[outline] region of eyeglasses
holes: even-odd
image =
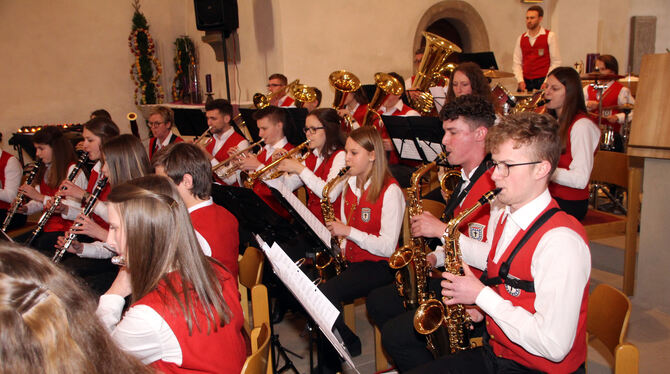
[[[518,166],[538,164],[543,161],[539,161],[527,162],[523,163],[509,164],[505,162],[500,162],[489,160],[487,163],[487,169],[495,168],[498,173],[504,177],[509,176],[509,169],[512,167]]]
[[[161,125],[165,123],[166,122],[148,122],[148,125],[151,127],[156,127]]]
[[[326,127],[306,127],[302,129],[305,134],[309,133],[312,134],[315,134],[317,130],[323,129]]]
[[[271,84],[267,84],[267,86],[268,88],[273,87],[280,87],[285,85],[281,84],[269,83]]]

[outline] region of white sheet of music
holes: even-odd
[[[396,149],[400,155],[400,158],[405,159],[422,161],[421,157],[413,141],[408,139],[391,138]]]
[[[330,232],[326,227],[288,188],[278,179],[264,181],[267,185],[278,190],[282,195],[303,219],[312,230],[329,249],[331,245],[331,239],[332,237]]]
[[[258,243],[272,265],[275,273],[298,300],[313,319],[323,333],[333,346],[351,367],[358,373],[358,371],[355,367],[352,359],[341,341],[332,331],[334,323],[340,313],[336,307],[332,304],[318,288],[290,258],[276,242],[271,247],[257,235],[255,235]]]
[[[427,142],[422,140],[418,140],[419,145],[423,151],[427,159],[427,160],[432,162],[436,158],[438,154],[442,152],[442,147],[440,143]]]

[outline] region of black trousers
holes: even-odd
[[[575,218],[580,221],[584,218],[588,210],[588,199],[584,200],[565,200],[555,197],[554,197],[560,208],[567,213]]]
[[[8,231],[16,229],[23,227],[26,223],[27,219],[27,216],[23,214],[18,214],[18,213],[13,216],[11,221],[7,229],[7,231]],[[8,212],[6,209],[0,209],[0,224],[4,222],[5,219]]]
[[[546,79],[543,76],[542,78],[530,79],[523,78],[526,85],[526,90],[531,92],[534,88],[535,89],[539,90]]]

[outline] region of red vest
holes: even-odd
[[[146,305],[152,308],[163,318],[175,335],[179,343],[182,355],[182,362],[181,366],[161,360],[156,361],[150,364],[154,369],[164,373],[239,373],[246,358],[246,348],[242,332],[243,322],[243,315],[239,300],[239,294],[237,286],[237,280],[229,273],[217,266],[213,266],[221,283],[224,298],[226,303],[229,307],[232,315],[229,323],[222,327],[218,325],[216,333],[212,328],[207,335],[207,324],[204,310],[201,304],[197,302],[191,335],[189,337],[188,328],[179,304],[165,287],[165,281],[160,281],[156,289],[139,300],[133,305]],[[169,275],[178,291],[181,292],[178,273],[170,273]],[[200,331],[196,326],[197,319]]]
[[[290,215],[286,209],[274,198],[271,191],[268,186],[264,183],[256,181],[253,186],[253,191],[268,205],[278,214],[282,217],[286,219],[290,219]],[[257,159],[264,165],[270,164],[272,161],[271,155],[266,155],[268,149],[265,148],[258,154]],[[282,148],[288,151],[294,148],[293,144],[288,143]],[[269,157],[267,161],[265,157]]]
[[[225,265],[232,275],[237,279],[238,271],[239,237],[238,222],[234,215],[221,206],[214,204],[213,204],[196,209],[190,213],[191,220],[194,228],[206,240],[210,247],[212,257]]]
[[[353,118],[357,121],[359,125],[362,125],[365,115],[367,112],[368,104],[359,104],[357,108],[353,114],[352,115]]]
[[[151,159],[156,151],[158,151],[157,143],[157,139],[156,137],[152,137],[151,139],[150,137],[149,148],[149,158]],[[183,139],[173,133],[171,133],[167,136],[170,136],[169,144],[183,142]]]
[[[0,161],[0,188],[6,188],[6,180],[5,169],[9,160],[13,156],[7,152],[1,150]],[[11,204],[0,200],[0,209],[8,210]]]
[[[347,217],[347,225],[372,235],[379,235],[381,227],[381,220],[384,196],[389,186],[398,184],[394,178],[390,177],[382,189],[379,197],[375,203],[368,201],[367,196],[368,190],[364,190],[360,199],[357,205],[357,198],[349,186],[345,186],[344,199],[344,211]],[[366,250],[361,248],[351,240],[347,240],[345,252],[345,258],[351,262],[374,261],[385,261],[389,258],[374,255]]]
[[[207,152],[213,155],[216,160],[220,162],[225,160],[229,157],[228,154],[228,150],[233,147],[238,146],[238,144],[246,139],[236,132],[234,130],[233,132],[224,143],[215,156],[212,153],[215,145],[215,141],[213,139],[206,147]],[[215,181],[222,184],[225,184],[222,179],[218,177],[215,173],[212,173]],[[233,185],[237,185],[236,183]]]
[[[66,231],[72,226],[73,222],[72,220],[66,220],[59,214],[54,213],[49,219],[46,224],[43,230],[45,232],[51,232]],[[46,172],[44,177],[40,183],[40,191],[42,195],[54,197],[58,191],[58,186],[51,188],[53,187],[48,186],[45,180],[46,176]]]
[[[338,150],[333,152],[328,159],[323,161],[315,171],[315,167],[317,159],[312,153],[305,161],[306,167],[313,172],[319,178],[327,182],[329,173],[336,155],[345,150]],[[310,189],[306,187],[307,193],[307,207],[323,224],[324,221],[319,197]],[[339,213],[341,198],[338,197],[333,204],[334,212]]]
[[[614,81],[603,93],[602,107],[604,108],[618,105],[618,98],[621,90],[624,86],[618,81]],[[593,87],[589,85],[587,89],[587,100],[598,101],[597,96],[597,91]],[[620,112],[615,109],[603,109],[602,115],[605,117],[612,115],[618,114]],[[613,127],[614,131],[619,132],[622,125],[616,122],[614,123],[608,123]]]
[[[294,99],[289,96],[287,96],[281,105],[278,106],[281,107],[289,107],[295,103]]]
[[[92,193],[98,180],[99,175],[97,171],[93,169],[91,172],[86,190],[87,192]],[[99,202],[95,204],[97,204],[106,201],[107,197],[111,190],[109,182],[108,182],[103,189],[101,193],[98,198]],[[91,212],[91,217],[98,225],[107,230],[109,228],[109,224],[96,214]]]
[[[523,77],[526,79],[536,79],[545,77],[548,73],[550,65],[550,57],[548,41],[548,35],[551,30],[545,30],[545,34],[540,35],[536,38],[535,43],[531,46],[528,35],[524,34],[520,39],[520,45],[522,53],[522,63]]]
[[[556,362],[531,354],[519,345],[510,341],[492,317],[487,316],[487,331],[491,337],[489,343],[496,355],[512,360],[532,369],[550,373],[572,373],[586,360],[586,319],[588,292],[589,286],[587,281],[583,294],[576,335],[571,350],[562,361]],[[564,212],[560,210],[535,232],[524,246],[517,254],[510,266],[509,275],[513,276],[522,280],[532,281],[531,264],[534,252],[540,240],[547,231],[559,227],[566,227],[578,233],[587,244],[588,242],[583,226],[575,219]],[[503,225],[499,223],[496,228],[491,248],[487,262],[487,271],[490,276],[494,277],[498,275],[500,266],[510,255],[517,244],[525,234],[524,230],[519,231],[497,263],[493,261],[497,245],[503,230]],[[534,306],[536,294],[519,289],[507,290],[505,284],[500,284],[492,288],[504,299],[510,302],[515,306],[519,306],[525,309],[530,313],[536,313]],[[548,206],[536,219],[548,210],[559,206],[553,199]],[[518,294],[514,297],[510,292]]]
[[[582,189],[578,189],[558,184],[554,182],[550,182],[549,189],[552,197],[556,197],[565,200],[570,200],[574,201],[579,200],[584,200],[588,199],[589,195],[588,185]],[[574,117],[567,134],[566,147],[565,151],[561,154],[557,167],[560,168],[568,169],[572,161],[570,136],[572,128],[577,121],[583,118],[588,118],[587,116],[581,113],[577,113]],[[594,156],[598,149],[598,148],[595,149]]]

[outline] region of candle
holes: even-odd
[[[206,91],[209,92],[207,93],[212,92],[212,85],[211,76],[210,74],[206,74]]]

